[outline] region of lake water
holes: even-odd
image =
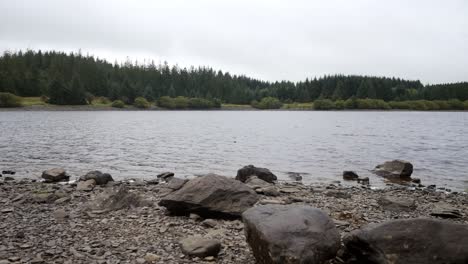
[[[172,170],[177,176],[186,177],[212,172],[234,177],[238,168],[249,164],[269,168],[283,180],[288,180],[287,172],[303,173],[304,183],[340,181],[343,170],[354,170],[361,176],[369,176],[372,185],[384,186],[382,179],[368,171],[385,160],[404,159],[412,162],[415,168],[413,176],[420,178],[424,184],[435,184],[457,190],[467,190],[468,184],[468,112],[329,112],[307,111],[114,111],[92,112],[88,111],[42,112],[14,111],[0,113],[0,170],[13,169],[19,176],[39,177],[43,170],[54,167],[63,167],[73,176],[79,176],[90,170],[98,170],[111,173],[116,179],[133,178],[154,178],[159,173]]]

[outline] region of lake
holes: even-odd
[[[234,177],[238,169],[249,164],[269,168],[283,180],[289,180],[288,172],[302,173],[304,183],[341,181],[342,170],[354,170],[361,176],[370,176],[371,185],[384,187],[384,181],[370,172],[377,164],[394,159],[404,159],[412,162],[415,167],[413,177],[421,178],[423,184],[435,184],[455,190],[468,190],[468,112],[402,112],[342,111],[330,112],[308,111],[81,111],[4,111],[0,112],[0,170],[12,169],[20,176],[39,178],[42,171],[54,167],[63,167],[73,176],[79,176],[90,170],[98,170],[111,173],[115,179],[136,178],[151,179],[161,172],[172,171],[182,178],[211,172]]]

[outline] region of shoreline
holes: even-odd
[[[136,180],[111,182],[88,191],[78,190],[76,184],[46,183],[23,179],[0,182],[0,201],[2,209],[0,215],[0,229],[3,234],[0,238],[0,261],[9,259],[14,262],[43,263],[57,262],[62,263],[239,263],[251,264],[255,263],[252,251],[245,240],[244,226],[241,220],[212,219],[212,226],[207,226],[201,218],[193,216],[174,216],[158,204],[167,189],[168,183]],[[370,224],[395,219],[423,218],[442,219],[430,214],[442,207],[459,211],[461,216],[446,221],[468,224],[468,195],[464,193],[449,193],[436,191],[429,188],[411,190],[405,187],[393,187],[375,190],[365,185],[348,187],[337,184],[320,184],[304,185],[299,183],[279,182],[275,185],[279,192],[277,196],[267,196],[259,193],[260,199],[256,206],[264,204],[303,204],[321,209],[332,218],[342,238],[350,232]],[[218,257],[199,258],[186,256],[180,249],[179,240],[192,235],[214,238],[221,242],[222,248]],[[103,197],[124,186],[130,192],[147,201],[145,205],[116,210],[97,210],[93,208]],[[403,205],[391,210],[379,202],[382,197],[394,197],[406,201],[414,201],[415,207],[410,210]],[[328,263],[342,263],[338,257]]]
[[[332,110],[322,110],[298,108],[265,109],[258,109],[254,108],[249,105],[229,106],[223,106],[217,109],[167,109],[156,107],[152,107],[148,109],[142,109],[132,106],[128,106],[124,108],[116,108],[109,106],[87,105],[75,105],[77,106],[69,105],[32,105],[34,106],[29,106],[6,108],[0,108],[0,112],[9,112],[48,111],[291,111],[336,112],[468,112],[468,110],[422,110],[400,109],[354,109]]]

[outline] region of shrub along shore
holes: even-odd
[[[431,101],[427,100],[391,101],[387,102],[379,99],[362,99],[352,98],[345,100],[338,100],[334,101],[327,99],[320,99],[308,103],[286,102],[282,102],[276,98],[270,97],[266,97],[259,101],[253,101],[250,105],[240,104],[225,104],[216,99],[191,98],[180,96],[173,98],[168,96],[164,96],[154,101],[150,101],[143,97],[137,97],[133,103],[125,103],[124,100],[118,100],[112,101],[105,97],[88,97],[86,105],[59,105],[51,104],[47,97],[20,97],[10,93],[0,93],[0,108],[12,108],[28,110],[107,110],[123,109],[132,110],[138,109],[165,110],[198,110],[209,109],[232,110],[251,110],[255,109],[264,110],[276,109],[281,110],[404,110],[427,111],[455,111],[468,110],[468,100],[463,102],[457,99],[445,100],[435,100]]]

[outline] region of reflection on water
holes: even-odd
[[[237,169],[248,164],[269,168],[282,179],[290,181],[289,172],[303,173],[303,182],[341,180],[341,171],[354,170],[362,176],[369,176],[372,184],[382,184],[382,180],[368,171],[381,162],[397,158],[411,161],[415,167],[414,176],[422,179],[423,184],[435,184],[460,190],[467,188],[468,140],[468,112],[376,112],[222,111],[178,111],[84,112],[0,112],[0,169],[15,169],[19,175],[38,176],[42,170],[57,166],[64,167],[73,175],[80,175],[90,170],[97,169],[111,173],[115,178],[153,178],[158,172],[173,171],[179,176],[190,176],[213,172],[235,177]]]

